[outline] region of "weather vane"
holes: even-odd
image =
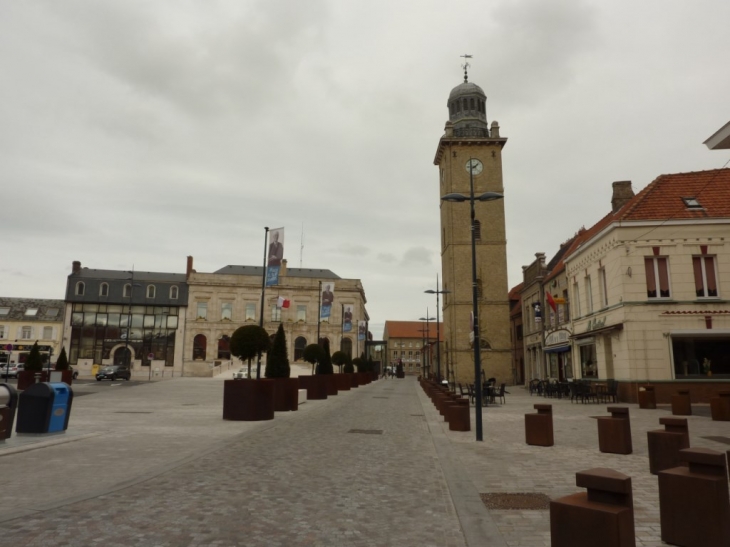
[[[459,56],[465,59],[465,61],[462,67],[464,70],[464,83],[468,83],[468,75],[467,70],[470,66],[470,65],[467,60],[473,57],[474,56],[469,54],[465,54],[461,56]]]

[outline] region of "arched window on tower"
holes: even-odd
[[[455,101],[456,111],[457,113],[461,112],[461,103],[458,99]]]
[[[464,111],[467,111],[468,109],[468,101],[465,97],[463,100],[463,107]]]
[[[480,221],[475,219],[474,222],[474,236],[476,241],[481,241],[481,223]]]
[[[470,101],[470,110],[475,110],[475,102],[473,98],[471,98]]]

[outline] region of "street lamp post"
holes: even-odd
[[[441,381],[440,337],[440,313],[439,294],[447,294],[451,292],[447,290],[439,290],[439,279],[437,273],[437,279],[436,290],[427,290],[423,292],[430,294],[436,294],[437,306],[437,315],[436,319],[437,323],[437,339],[436,343],[437,349],[437,381]]]
[[[124,355],[125,365],[129,366],[130,370],[132,369],[131,354],[130,356],[129,345],[130,330],[132,319],[132,313],[133,295],[134,287],[141,287],[140,283],[134,283],[134,270],[130,273],[132,274],[131,279],[127,320],[127,329],[125,339],[125,350]],[[124,286],[122,290],[124,291]]]
[[[426,321],[426,328],[425,332],[426,342],[423,349],[423,364],[425,368],[426,362],[426,351],[430,343],[430,329],[429,322],[435,318],[430,317],[428,313],[428,307],[426,317],[419,318],[420,321]],[[430,360],[428,361],[429,369],[431,364]]]
[[[481,162],[471,157],[467,163],[469,170],[470,192],[468,196],[457,193],[451,193],[441,197],[441,201],[452,202],[470,202],[472,269],[472,293],[473,315],[473,338],[475,378],[474,385],[475,390],[476,420],[476,441],[483,441],[482,414],[482,391],[480,349],[481,341],[479,328],[478,313],[478,301],[476,267],[476,245],[475,222],[475,201],[491,201],[503,199],[504,195],[494,192],[486,192],[475,197],[473,177],[475,168],[481,168]]]

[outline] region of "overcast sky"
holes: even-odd
[[[611,182],[630,179],[636,192],[661,174],[720,168],[728,162],[730,152],[711,152],[701,143],[730,119],[730,3],[726,0],[549,0],[370,0],[233,0],[229,1],[33,0],[0,2],[0,295],[62,299],[73,259],[90,268],[184,272],[187,255],[193,255],[198,272],[211,272],[229,264],[259,265],[262,261],[264,226],[286,228],[286,257],[292,267],[323,268],[364,283],[374,337],[381,337],[384,320],[413,320],[435,311],[435,298],[422,292],[435,286],[440,267],[438,170],[432,162],[448,114],[446,103],[450,90],[462,81],[461,54],[472,54],[470,78],[486,91],[488,121],[498,120],[508,141],[503,156],[510,287],[521,281],[522,269],[541,250],[550,258],[582,225],[590,226],[610,210]]]

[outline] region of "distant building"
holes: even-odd
[[[64,323],[65,327],[64,343],[71,364],[76,365],[80,374],[91,374],[93,365],[131,365],[133,376],[147,377],[151,374],[181,375],[182,371],[182,343],[185,313],[188,301],[188,288],[185,274],[152,272],[88,269],[75,260],[67,280]]]
[[[436,342],[440,333],[442,357],[441,364],[443,377],[453,381],[453,374],[451,369],[447,369],[443,346],[444,334],[443,324],[437,325],[436,321],[400,321],[386,320],[384,330],[383,339],[387,344],[388,357],[384,360],[388,366],[395,366],[401,363],[406,374],[433,376],[437,373],[437,356],[438,346]]]
[[[511,336],[512,358],[513,384],[517,385],[521,385],[525,383],[525,375],[524,346],[523,342],[524,336],[523,325],[522,302],[520,294],[524,283],[521,283],[511,289],[509,293],[510,307],[510,330]]]
[[[292,362],[302,361],[303,349],[310,344],[317,343],[320,297],[321,288],[330,285],[334,297],[330,316],[319,323],[319,337],[329,339],[331,353],[341,350],[353,357],[359,356],[365,349],[365,340],[358,340],[358,323],[370,321],[365,306],[367,301],[361,281],[357,279],[343,279],[328,269],[287,268],[287,260],[281,260],[278,285],[265,288],[263,307],[263,326],[270,335],[274,335],[280,324],[284,324],[289,358]],[[258,325],[262,314],[262,300],[261,296],[263,267],[229,265],[211,273],[196,272],[193,268],[193,259],[189,256],[186,276],[190,294],[186,321],[183,364],[185,376],[211,376],[217,366],[240,364],[236,358],[231,359],[229,339],[236,329],[245,325]],[[345,309],[351,309],[352,313],[345,313]]]
[[[50,358],[51,363],[55,363],[60,351],[63,332],[63,316],[64,304],[61,300],[0,297],[0,364],[7,364],[9,355],[11,363],[24,363],[34,343],[38,342],[39,347],[44,363]],[[8,345],[12,345],[12,350],[8,351]]]

